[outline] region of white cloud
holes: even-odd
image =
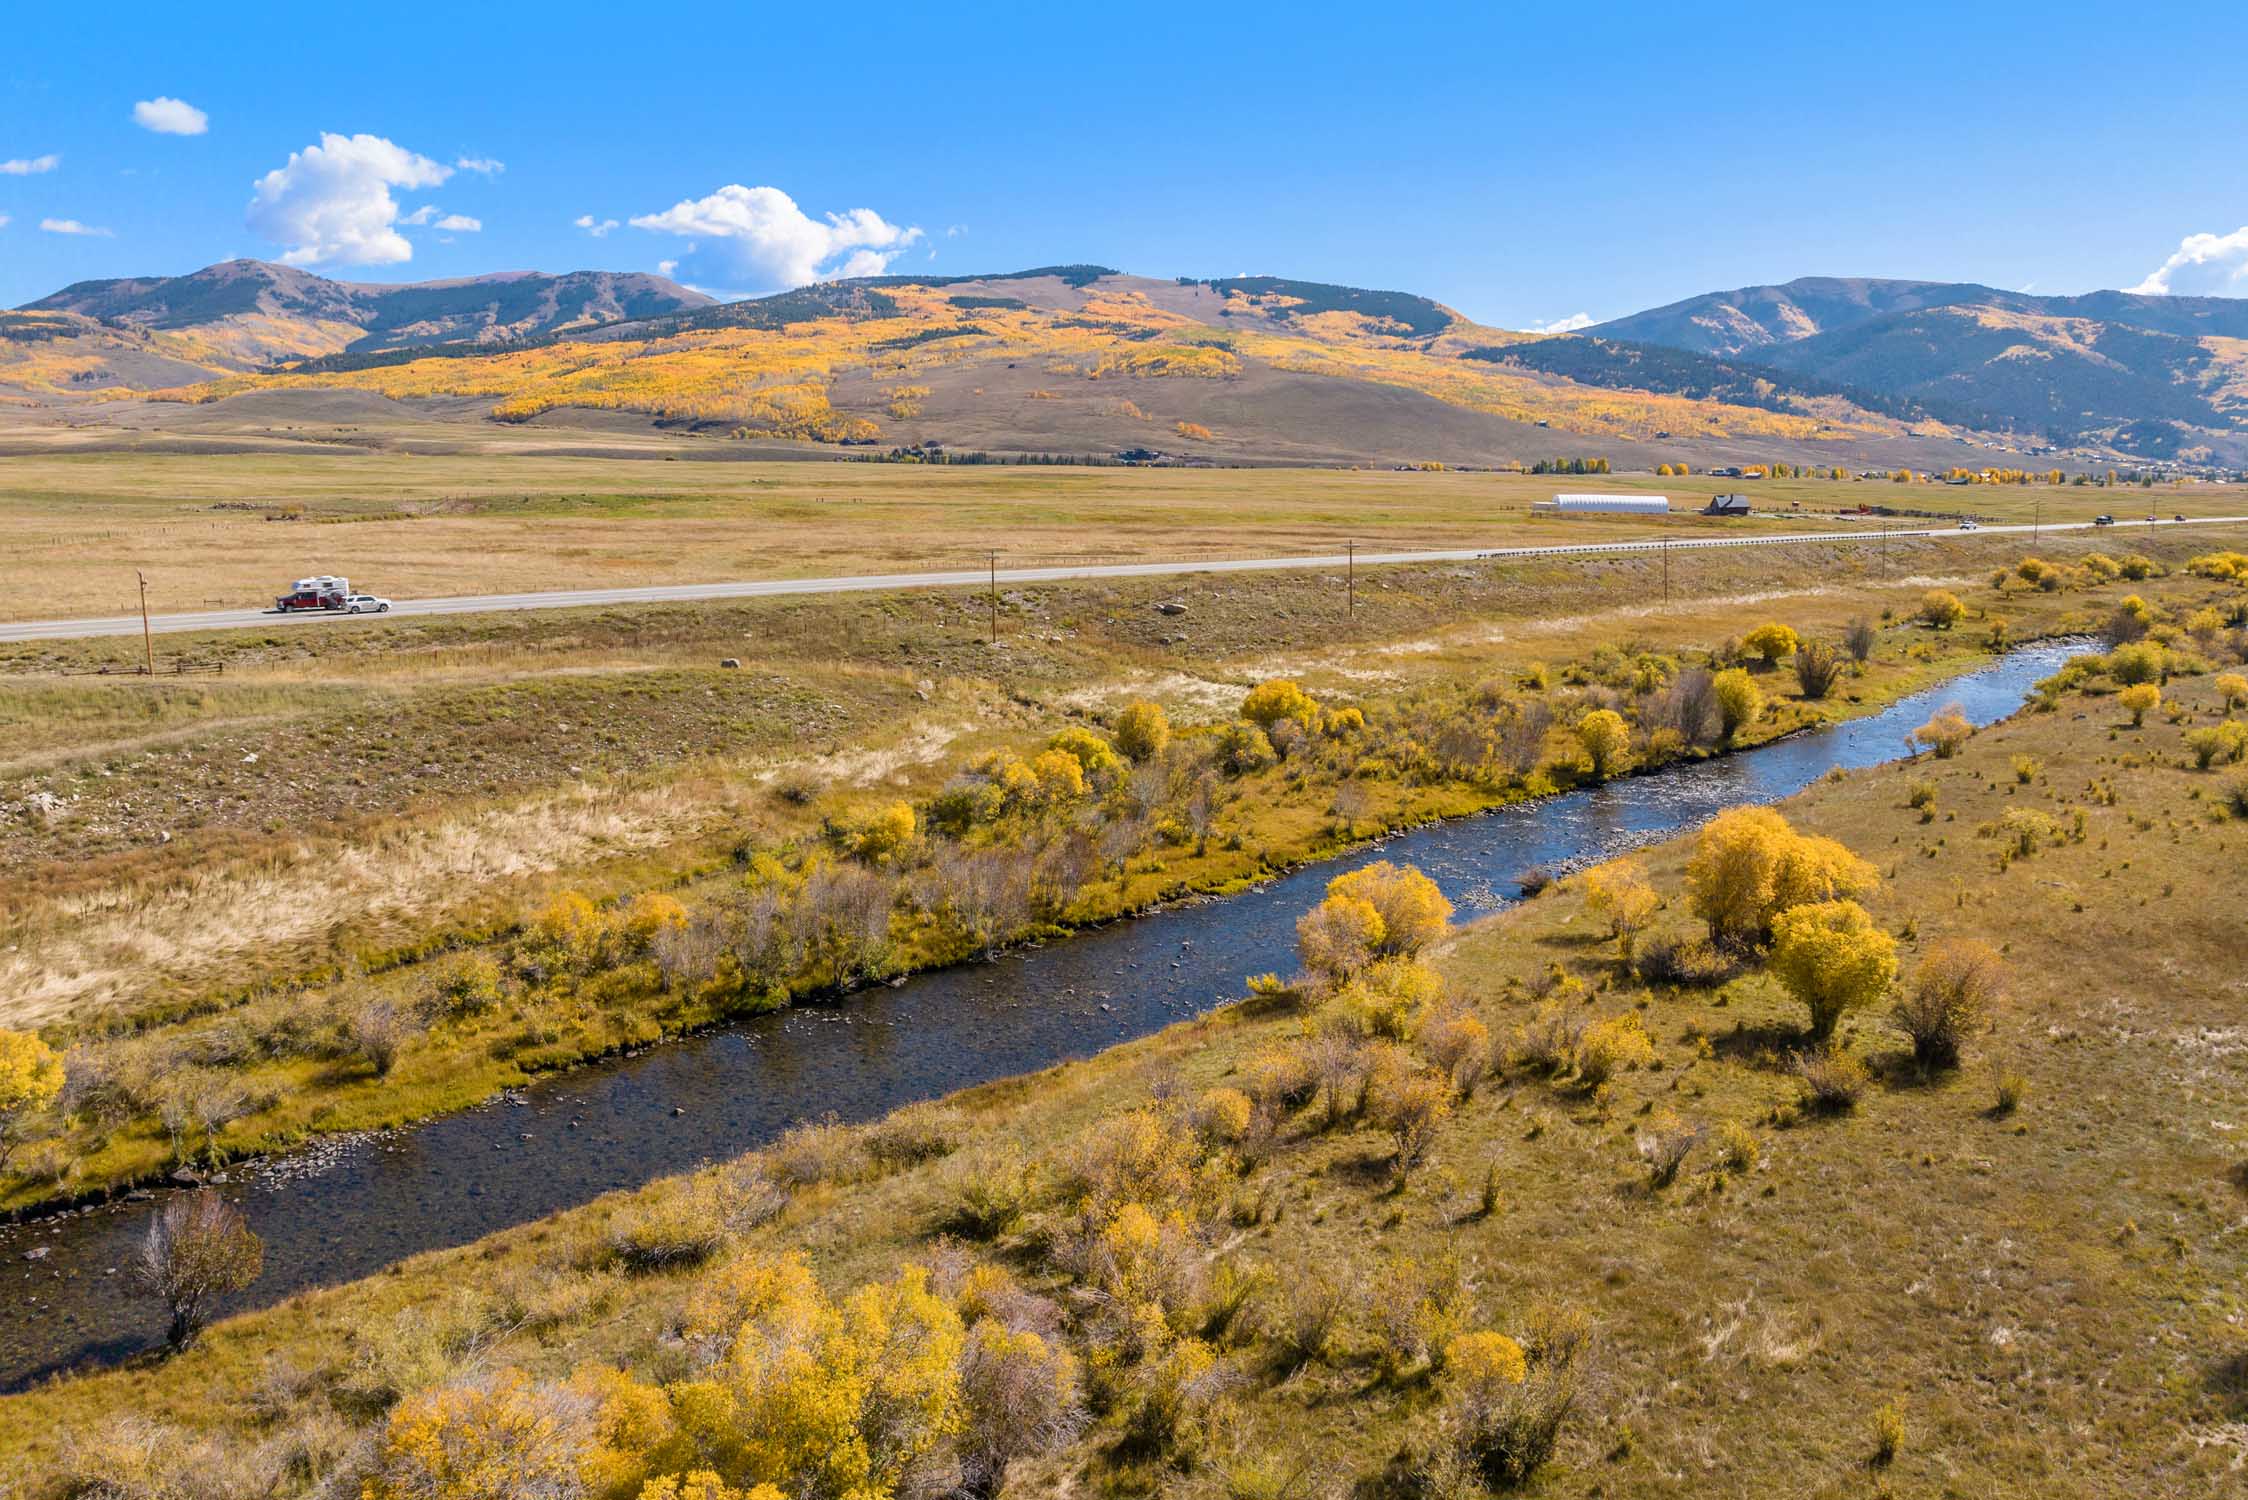
[[[677,269],[679,262],[674,259],[658,260],[657,267],[659,274],[668,277]]]
[[[41,219],[40,228],[46,232],[62,235],[92,237],[113,237],[113,231],[107,228],[88,225],[75,219],[50,217]]]
[[[390,188],[434,188],[453,174],[451,169],[378,136],[323,133],[319,144],[292,153],[287,163],[258,179],[245,219],[250,230],[288,248],[281,258],[285,264],[306,266],[330,263],[389,264],[410,260],[413,247],[396,229],[400,214]]]
[[[806,216],[788,194],[772,186],[744,187],[736,183],[701,199],[683,200],[664,212],[632,217],[635,228],[690,237],[693,241],[680,261],[692,281],[747,291],[799,286],[821,280],[882,274],[903,249],[922,238],[921,229],[896,227],[869,208],[825,215],[825,224]]]
[[[10,217],[5,214],[0,214],[0,228],[5,228],[11,221]]]
[[[2176,252],[2130,291],[2142,295],[2248,296],[2248,225],[2228,234],[2198,233],[2185,236]]]
[[[1592,326],[1596,320],[1586,313],[1578,312],[1546,323],[1533,323],[1525,330],[1533,333],[1548,334],[1570,333]]]
[[[574,226],[597,238],[603,237],[619,225],[619,221],[613,218],[597,220],[593,215],[580,215],[574,222]]]
[[[449,214],[437,220],[435,226],[440,231],[463,232],[480,232],[483,227],[480,219],[460,214]]]
[[[505,164],[497,159],[464,156],[456,160],[455,166],[460,170],[487,176],[495,176],[505,171]]]
[[[156,133],[187,136],[202,135],[208,131],[208,114],[180,99],[160,95],[155,98],[136,102],[132,111],[132,119],[142,127]]]
[[[25,159],[19,158],[0,161],[0,175],[24,176],[47,173],[59,167],[61,159],[59,155],[51,153],[34,158]]]
[[[432,222],[439,210],[436,204],[424,204],[413,211],[400,217],[396,222],[401,225],[418,227],[425,226]]]

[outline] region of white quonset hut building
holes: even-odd
[[[1667,497],[1657,496],[1612,494],[1556,494],[1550,502],[1537,502],[1532,508],[1560,512],[1638,514],[1669,514],[1670,503]]]

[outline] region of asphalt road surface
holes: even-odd
[[[387,616],[349,616],[319,612],[284,614],[266,608],[155,615],[147,622],[153,631],[169,633],[305,625],[317,622],[371,624],[379,619],[533,609],[644,604],[915,589],[989,586],[995,579],[989,569],[478,595],[396,600]],[[1841,531],[1676,540],[1642,540],[1538,546],[1357,553],[1353,561],[1361,566],[1846,542],[1877,544],[1885,537],[1948,538],[2093,530],[2094,522],[1985,526],[1969,533],[1950,526],[1882,531],[1869,525]],[[1056,566],[997,570],[999,585],[1281,570],[1340,569],[1353,559],[1339,553],[1285,557]],[[135,615],[0,624],[0,641],[91,638],[140,634],[144,622]],[[2121,521],[2102,530],[2128,532],[2168,526],[2212,527],[2248,524],[2248,517]]]

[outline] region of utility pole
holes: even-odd
[[[990,628],[989,644],[996,645],[998,637],[998,610],[999,600],[996,582],[996,563],[997,553],[994,548],[988,555],[990,574],[989,606]]]
[[[1355,539],[1346,539],[1346,614],[1354,619],[1355,611]]]
[[[2042,496],[2034,496],[2033,523],[2033,546],[2037,543],[2041,529]]]
[[[147,675],[153,675],[153,660],[152,637],[147,604],[147,590],[148,582],[144,573],[136,569],[136,576],[139,586],[141,610],[144,627],[144,670]]]
[[[1660,552],[1662,564],[1663,597],[1667,604],[1671,596],[1670,577],[1670,562],[1669,553],[1672,545],[1666,541],[1661,544]]]

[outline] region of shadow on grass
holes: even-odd
[[[2238,1351],[2214,1359],[2205,1367],[2203,1383],[2210,1396],[2220,1404],[2228,1418],[2236,1421],[2248,1419],[2248,1351]]]
[[[1790,1055],[1813,1044],[1807,1032],[1797,1026],[1781,1023],[1737,1023],[1731,1031],[1711,1039],[1712,1051],[1719,1057],[1767,1071],[1785,1071]]]

